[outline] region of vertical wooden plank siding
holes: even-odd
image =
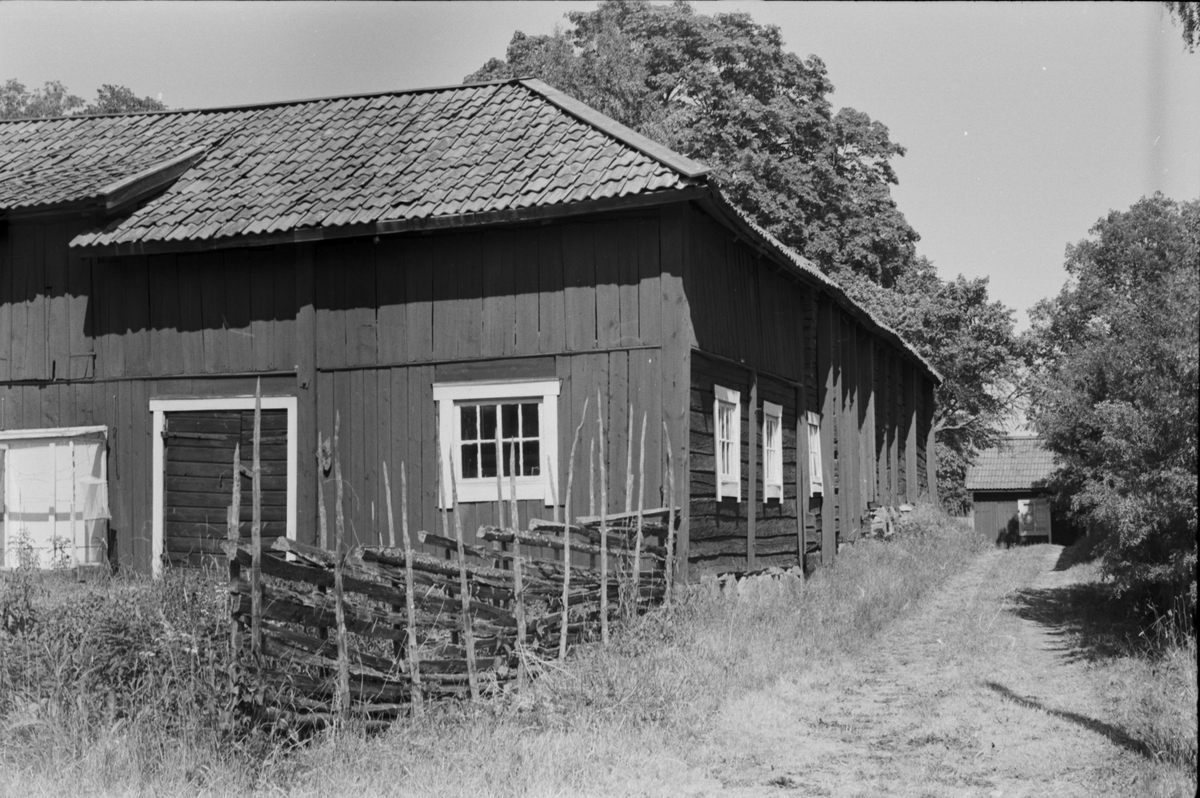
[[[920,496],[920,485],[918,475],[918,448],[917,444],[918,422],[917,389],[918,374],[914,365],[906,360],[905,365],[906,382],[905,391],[907,406],[907,441],[906,452],[907,458],[906,469],[908,490],[906,499],[910,503],[915,503]]]
[[[548,226],[538,230],[539,314],[539,351],[543,353],[556,353],[564,350],[566,319],[565,315],[562,252],[562,233],[560,227]]]
[[[833,362],[832,321],[832,311],[828,300],[823,296],[816,298],[816,318],[818,377],[820,381],[820,432],[823,490],[821,501],[821,529],[822,563],[827,565],[832,563],[836,553],[836,539],[835,504],[833,498],[835,479],[833,461],[836,388]]]
[[[848,316],[843,314],[842,339],[844,394],[846,398],[843,428],[845,432],[844,444],[840,448],[839,453],[843,458],[842,468],[844,491],[843,525],[841,534],[848,539],[856,536],[862,512],[860,501],[862,494],[860,479],[861,469],[861,433],[859,424],[858,357],[857,326]]]
[[[621,255],[630,249],[636,254],[637,239],[627,240],[622,237],[621,225],[614,220],[594,225],[595,310],[596,316],[596,347],[603,348],[618,346],[622,338],[621,299]],[[636,338],[637,317],[635,312],[632,321],[634,331],[631,338]],[[636,285],[629,287],[636,292]]]
[[[891,504],[898,505],[904,501],[901,486],[900,459],[899,455],[902,393],[902,376],[900,368],[900,360],[895,350],[888,346],[889,386],[888,403],[890,415],[889,424],[889,469],[891,476]]]
[[[503,357],[514,353],[515,325],[514,305],[515,299],[514,258],[514,237],[511,231],[499,231],[488,237],[492,243],[484,246],[481,253],[483,286],[481,356],[486,357]]]
[[[11,243],[10,225],[1,225],[0,230],[0,382],[6,382],[11,378],[10,361],[12,350],[12,283],[15,267],[10,251]],[[0,423],[4,423],[3,404],[7,399],[6,392],[0,396]]]
[[[51,379],[68,379],[70,374],[70,322],[68,289],[67,226],[61,219],[46,224],[44,242],[45,272],[44,290],[48,307],[47,330],[47,376]]]
[[[925,404],[927,423],[926,454],[926,474],[929,496],[929,500],[936,505],[938,500],[937,459],[935,425],[935,386],[931,380],[926,379],[923,384],[927,395]]]
[[[318,476],[315,458],[318,442],[318,386],[316,368],[316,315],[314,297],[315,247],[311,244],[301,244],[292,249],[290,261],[295,274],[294,302],[296,310],[295,337],[295,362],[296,370],[298,439],[297,444],[297,509],[298,539],[303,542],[317,544],[319,535],[315,521],[317,509],[316,493]],[[322,434],[329,434],[330,430],[322,430]]]
[[[581,223],[565,225],[562,234],[562,261],[564,280],[563,298],[567,322],[565,326],[565,349],[575,352],[594,349],[596,345],[596,284],[594,224]]]
[[[407,346],[408,362],[418,362],[430,360],[434,357],[433,332],[433,274],[432,247],[428,238],[415,239],[405,250],[408,256],[404,271],[406,295]],[[414,506],[420,505],[414,501]]]
[[[275,254],[272,249],[252,253],[248,259],[250,312],[249,320],[252,369],[259,372],[271,370],[275,367],[275,295],[277,290],[275,276]]]
[[[531,233],[514,234],[513,243],[514,306],[515,320],[514,353],[534,353],[539,351],[539,300],[539,237]]]
[[[660,219],[642,219],[636,227],[641,248],[638,253],[639,293],[639,334],[643,341],[661,341],[660,363],[662,388],[661,411],[669,429],[673,461],[678,472],[676,501],[681,508],[677,538],[677,578],[686,582],[689,576],[691,486],[687,468],[689,448],[691,381],[691,350],[694,340],[688,294],[685,290],[685,276],[692,263],[688,213],[682,206],[665,209]],[[610,466],[608,474],[621,473]]]
[[[234,333],[222,335],[227,352],[227,370],[233,372],[247,372],[254,368],[254,357],[251,321],[252,309],[250,258],[246,250],[233,249],[224,253],[223,264],[224,288],[223,321],[225,330]]]
[[[337,310],[343,314],[346,337],[342,345],[343,355],[340,359],[346,366],[363,366],[375,364],[378,345],[376,339],[376,247],[369,238],[344,242],[341,246],[342,267],[340,276],[342,281],[342,306]]]
[[[204,371],[203,305],[202,282],[203,254],[199,253],[180,254],[176,258],[176,287],[179,316],[178,334],[181,354],[181,373],[198,374]],[[104,310],[104,296],[97,296],[101,316]],[[100,373],[107,373],[102,364],[98,364],[97,369]],[[96,287],[100,287],[103,277],[97,276]],[[97,341],[97,356],[103,353]]]
[[[406,296],[407,250],[396,236],[382,238],[376,249],[376,300],[378,304],[377,317],[377,361],[384,364],[405,362],[408,355],[406,343],[408,333]]]
[[[747,481],[748,487],[746,498],[748,504],[747,533],[747,570],[756,570],[756,527],[760,497],[760,490],[758,474],[758,441],[761,434],[758,425],[758,374],[752,371],[750,375],[750,389],[747,410],[749,444],[748,449],[749,464]]]

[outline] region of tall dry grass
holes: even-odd
[[[106,579],[79,585],[55,576],[4,574],[0,605],[22,620],[0,639],[0,792],[99,793],[173,792],[242,793],[256,787],[308,795],[353,789],[421,795],[526,794],[620,792],[631,773],[658,773],[665,790],[678,778],[691,746],[725,701],[769,683],[784,673],[856,651],[981,550],[983,542],[935,511],[919,510],[894,543],[866,542],[847,547],[834,565],[803,581],[773,583],[735,601],[708,583],[682,590],[675,604],[627,621],[615,631],[611,646],[582,646],[566,665],[548,661],[527,692],[476,705],[445,705],[376,737],[344,728],[307,742],[255,739],[229,732],[222,723],[228,661],[221,577],[174,571],[158,582],[136,578]]]
[[[199,763],[223,759],[229,767],[244,767],[246,745],[229,732],[224,715],[229,686],[229,654],[225,599],[219,578],[203,572],[169,571],[163,579],[97,574],[78,584],[70,574],[18,569],[0,574],[0,769],[0,792],[46,783],[90,785],[100,792],[136,790],[190,777]]]
[[[244,794],[252,791],[293,794],[512,795],[676,794],[717,789],[696,759],[699,743],[729,702],[804,669],[834,669],[866,649],[896,618],[921,609],[921,600],[968,564],[989,543],[936,511],[923,507],[905,522],[895,542],[866,541],[844,548],[835,564],[802,581],[772,583],[733,600],[711,582],[686,588],[672,607],[658,609],[616,627],[610,646],[586,645],[565,664],[548,661],[526,691],[477,704],[446,704],[374,736],[347,726],[306,741],[241,736],[223,731],[220,716],[228,684],[222,579],[175,572],[160,582],[125,578],[83,585],[34,583],[28,605],[41,632],[0,633],[0,794]],[[1162,625],[1143,636],[1115,630],[1094,662],[1109,683],[1114,715],[1107,719],[1154,749],[1163,762],[1193,768],[1196,756],[1196,666],[1194,637]],[[13,576],[6,574],[0,608],[22,605]],[[1111,623],[1113,606],[1096,607],[1097,623]]]

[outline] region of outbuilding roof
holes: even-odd
[[[971,491],[1026,490],[1044,487],[1056,469],[1053,453],[1044,448],[1040,439],[1034,436],[1013,436],[1004,439],[998,446],[980,453],[975,463],[968,468],[965,485]]]

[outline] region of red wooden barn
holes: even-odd
[[[506,461],[513,451],[524,518],[563,503],[570,438],[589,399],[572,503],[582,514],[589,507],[587,464],[599,395],[605,420],[609,510],[623,510],[629,421],[638,440],[646,417],[646,505],[662,506],[668,437],[680,478],[682,576],[832,560],[838,539],[856,533],[870,503],[897,504],[936,492],[930,440],[936,374],[918,354],[807,262],[756,227],[726,201],[702,165],[666,149],[534,79],[220,109],[2,122],[0,128],[0,489],[6,566],[25,553],[157,570],[163,562],[194,564],[221,549],[236,442],[248,459],[252,394],[260,377],[265,395],[265,533],[315,542],[318,488],[326,479],[316,454],[338,419],[352,533],[359,543],[380,542],[386,528],[382,462],[395,478],[405,463],[415,526],[438,529],[438,454],[455,473],[466,530],[495,521],[497,435]]]

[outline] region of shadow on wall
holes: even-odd
[[[1007,524],[999,529],[996,539],[996,547],[1002,547],[1009,548],[1021,542],[1020,529],[1020,523],[1015,515],[1008,520]]]

